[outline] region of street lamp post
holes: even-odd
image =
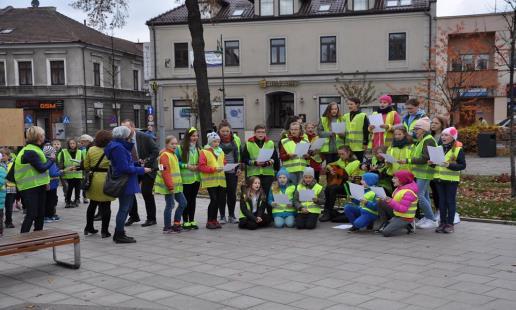
[[[222,33],[220,36],[220,40],[217,40],[217,46],[216,53],[221,55],[221,67],[222,87],[218,90],[222,92],[222,104],[223,116],[225,120],[226,118],[225,101],[226,96],[225,91],[225,86],[224,65],[224,51]]]

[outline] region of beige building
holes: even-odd
[[[361,77],[364,73],[367,79],[373,81],[378,96],[386,93],[393,94],[396,102],[404,103],[408,94],[399,90],[411,88],[425,81],[427,72],[425,68],[435,33],[435,0],[347,0],[325,1],[269,0],[225,0],[203,12],[205,45],[208,62],[216,62],[216,54],[208,52],[217,50],[217,43],[222,37],[224,53],[224,82],[225,96],[224,109],[219,106],[222,99],[222,70],[221,66],[208,68],[210,91],[214,105],[219,107],[212,114],[215,123],[226,117],[237,131],[251,130],[257,123],[264,123],[270,128],[282,128],[289,115],[305,114],[308,121],[318,121],[320,115],[330,101],[345,102],[336,89],[336,78],[351,79]],[[188,112],[185,93],[195,88],[191,41],[187,23],[187,11],[184,5],[147,21],[151,33],[152,77],[159,85],[159,98],[164,104],[165,126],[169,132],[180,132],[193,124]]]
[[[507,118],[507,93],[510,75],[508,69],[503,60],[496,52],[495,46],[501,46],[504,51],[508,53],[510,47],[503,48],[505,42],[502,38],[509,38],[506,21],[501,13],[462,16],[440,17],[437,20],[438,31],[437,38],[443,38],[442,44],[448,48],[447,57],[438,59],[437,65],[450,74],[463,75],[462,81],[469,80],[464,83],[465,89],[462,95],[463,103],[454,115],[456,123],[463,126],[472,124],[481,116],[490,124],[495,124]]]

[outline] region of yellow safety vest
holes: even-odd
[[[273,166],[261,167],[250,165],[246,165],[247,173],[247,177],[254,176],[264,175],[271,176],[275,175]],[[249,154],[251,160],[255,161],[258,157],[260,152],[260,147],[254,142],[246,141],[246,148]],[[263,143],[262,149],[274,149],[274,143],[271,139]]]
[[[307,166],[307,162],[304,158],[300,157],[295,157],[297,158],[287,160],[283,162],[283,165],[289,173],[301,172],[304,171],[305,167]],[[288,138],[283,138],[281,142],[285,151],[290,155],[295,153],[296,145],[296,143]],[[305,140],[301,140],[301,142],[308,142]]]
[[[277,213],[288,212],[296,212],[295,208],[292,202],[290,207],[287,207],[287,204],[279,204],[278,206],[274,206],[272,210],[273,214]],[[285,190],[284,194],[286,194],[291,202],[293,201],[294,195],[296,189],[296,185],[289,185]],[[282,193],[280,189],[277,193],[271,192],[274,194],[283,194]]]
[[[342,161],[344,160],[340,159],[328,165],[335,165],[345,170],[349,177],[350,176],[360,176],[364,173],[363,172],[360,168],[361,164],[359,160],[355,160],[350,162],[346,161]]]
[[[307,208],[308,212],[310,213],[317,214],[321,214],[321,207],[317,204],[312,201],[308,201],[306,202],[302,202],[300,203],[302,207]],[[314,198],[318,198],[323,189],[323,188],[320,184],[316,183],[311,190],[314,192]],[[301,190],[305,190],[309,189],[301,183],[297,185],[297,191],[300,192]]]
[[[367,191],[369,192],[364,193],[364,199],[371,202],[374,202],[376,195],[372,190]],[[369,212],[370,213],[378,216],[378,211],[376,210],[369,209],[365,203],[364,205],[361,201],[360,206],[361,208]]]
[[[188,165],[198,165],[199,159],[199,149],[195,146],[194,148],[195,152],[189,152],[187,155],[187,163],[183,163],[180,165],[180,169],[182,181],[183,184],[192,184],[196,182],[200,182],[200,175],[198,171],[192,171],[187,168]],[[182,154],[182,150],[181,146],[178,146],[178,157],[181,158]]]
[[[79,167],[80,163],[72,161],[72,157],[69,151],[70,150],[64,149],[60,152],[60,156],[63,157],[64,167],[67,168],[73,166]],[[83,175],[82,171],[64,171],[63,175],[63,179],[82,179]],[[82,161],[83,157],[83,151],[78,149],[76,151],[75,158],[73,158],[76,161]]]
[[[449,169],[445,167],[437,166],[436,169],[435,178],[438,179],[448,181],[452,181],[459,182],[460,180],[460,176],[461,172],[459,171],[454,171]],[[461,147],[452,147],[445,155],[445,159],[448,163],[449,162],[456,160],[458,156],[461,149]]]
[[[201,187],[205,188],[218,187],[226,187],[226,181],[224,171],[217,171],[213,173],[205,173],[201,172]],[[224,154],[222,151],[218,157],[218,159],[210,150],[204,149],[200,151],[205,155],[207,161],[207,165],[210,167],[219,168],[217,167],[224,168]]]
[[[363,129],[365,118],[368,116],[364,113],[360,111],[351,121],[351,116],[349,112],[344,115],[344,119],[346,123],[346,135],[345,144],[349,145],[352,151],[359,151],[357,152],[363,151],[363,144],[364,138]]]
[[[158,171],[155,181],[154,186],[154,192],[158,194],[162,194],[164,195],[168,194],[172,194],[166,185],[163,177],[163,173],[169,173],[173,181],[174,187],[173,193],[179,193],[183,191],[183,186],[181,174],[178,160],[175,154],[169,152],[163,151],[160,155],[159,159],[161,159],[161,156],[166,156],[168,159],[170,171]]]
[[[405,194],[405,193],[409,192],[417,199],[413,202],[412,202],[408,210],[404,213],[399,212],[395,210],[393,211],[394,215],[400,217],[409,219],[413,219],[415,215],[417,208],[418,200],[417,196],[412,190],[408,189],[402,189],[395,194],[393,198],[396,202],[400,202]]]
[[[411,145],[407,145],[402,148],[394,147],[390,146],[387,150],[387,153],[397,160],[404,160],[408,162],[409,159],[411,155],[412,147]],[[393,176],[397,171],[402,170],[409,170],[410,166],[407,164],[400,164],[396,162],[391,164],[387,164],[387,168],[386,172],[389,176]]]
[[[324,132],[332,132],[330,119],[327,117],[323,116],[320,118],[320,122],[322,125]],[[335,138],[336,143],[336,147],[337,151],[341,146],[343,146],[345,142],[344,138],[339,137],[341,136],[336,135]],[[328,138],[325,143],[322,147],[320,151],[322,153],[327,153],[329,152],[329,148],[330,138]],[[336,123],[340,123],[344,122],[344,118],[342,116],[336,119]]]
[[[394,120],[395,116],[398,113],[395,111],[391,111],[389,112],[388,112],[384,123],[385,125],[389,125],[389,128],[385,129],[385,131],[383,135],[383,144],[387,147],[389,147],[392,143],[393,136],[393,132],[388,129],[392,129],[392,128],[394,124]],[[369,134],[371,137],[368,146],[370,148],[372,148],[372,142],[374,133]],[[378,112],[374,112],[371,114],[376,115],[374,114],[379,114]]]
[[[37,153],[42,163],[45,164],[47,160],[41,148],[36,146],[32,144],[28,144],[21,150],[15,160],[14,169],[14,176],[17,188],[21,191],[26,190],[44,185],[46,185],[50,183],[49,171],[47,170],[41,173],[36,170],[31,164],[23,164],[22,159],[25,151],[33,151]]]
[[[422,164],[411,164],[411,170],[415,177],[418,179],[432,180],[434,177],[435,169],[426,163]],[[432,135],[428,134],[420,141],[416,145],[411,155],[411,158],[420,158],[423,153],[423,147],[426,141],[427,140],[431,139],[435,141]]]

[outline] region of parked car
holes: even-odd
[[[510,126],[510,118],[507,118],[503,120],[496,125],[504,128],[509,128]],[[512,117],[514,117],[513,125],[515,125],[516,123],[516,115]]]

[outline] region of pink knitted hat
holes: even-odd
[[[379,97],[379,101],[382,101],[383,100],[389,103],[390,104],[392,104],[392,100],[391,96],[387,95],[383,95]]]
[[[450,127],[443,130],[442,133],[447,134],[453,137],[454,140],[457,140],[458,136],[458,132],[456,128],[454,127]]]

